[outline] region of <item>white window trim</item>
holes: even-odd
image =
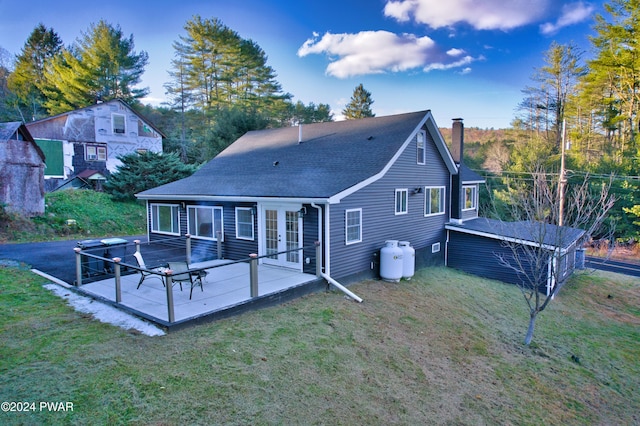
[[[466,189],[470,188],[471,189],[473,190],[473,194],[472,207],[468,208],[464,207],[463,206],[462,211],[468,211],[475,210],[477,209],[478,201],[478,191],[476,186],[474,185],[464,185],[462,186],[463,198],[463,203],[466,204]]]
[[[212,229],[212,237],[205,237],[189,233],[193,239],[199,239],[213,241],[217,241],[215,226],[215,211],[220,210],[221,235],[222,237],[221,241],[224,241],[224,212],[222,206],[196,205],[187,206],[187,230],[191,230],[190,216],[189,211],[193,209],[202,208],[210,209],[212,212],[212,225],[215,229]]]
[[[425,196],[424,205],[424,216],[427,217],[442,215],[444,215],[446,211],[446,207],[445,203],[446,199],[446,186],[426,186],[424,192]],[[434,213],[427,213],[427,202],[430,201],[431,195],[430,193],[432,189],[441,189],[440,205],[441,204],[442,211]]]
[[[395,211],[395,215],[404,215],[408,214],[408,190],[409,189],[406,188],[402,189],[396,189],[395,192],[394,207]],[[404,194],[405,207],[404,211],[400,210],[399,212],[398,207],[398,198],[399,194]]]
[[[426,164],[426,144],[427,142],[426,133],[424,130],[420,130],[416,135],[416,148],[417,164],[422,165]],[[422,158],[418,157],[419,152],[418,145],[418,140],[421,134],[422,136],[423,143],[422,152]]]
[[[436,253],[440,252],[441,248],[440,242],[436,242],[438,243],[433,243],[431,247],[432,251],[432,253]]]
[[[85,144],[85,161],[106,161],[107,159],[107,147],[104,145],[92,143],[93,144]],[[90,158],[89,153],[89,148],[95,148],[95,156],[92,158]],[[100,151],[104,151],[104,159],[100,159]]]
[[[362,208],[355,209],[349,209],[345,210],[345,245],[349,245],[362,242],[362,233],[363,229],[362,218]],[[349,213],[353,212],[358,212],[359,216],[359,239],[350,241],[348,239],[348,219]]]
[[[151,233],[157,234],[170,235],[175,235],[180,236],[180,210],[178,205],[174,204],[152,203],[154,204],[150,204],[151,229]],[[178,232],[163,231],[159,230],[154,230],[154,223],[159,225],[159,218],[154,217],[153,210],[153,206],[162,207],[170,207],[172,212],[175,207],[177,214]],[[172,217],[171,224],[175,223],[174,222]]]
[[[112,113],[111,117],[112,121],[111,126],[112,134],[115,135],[126,135],[127,131],[127,122],[126,118],[127,118],[125,114],[116,113]],[[117,116],[122,117],[123,122],[124,126],[124,129],[122,133],[118,132],[115,131],[115,122],[114,117],[116,117]]]
[[[235,223],[236,235],[236,239],[244,240],[253,241],[255,240],[254,221],[255,220],[252,207],[235,207]],[[238,216],[238,211],[249,211],[251,215],[251,237],[241,236],[239,235]]]

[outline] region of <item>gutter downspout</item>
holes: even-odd
[[[321,276],[331,284],[332,284],[337,288],[346,294],[350,297],[357,302],[361,303],[363,300],[352,292],[325,273],[322,273]]]
[[[345,287],[341,284],[329,276],[327,273],[321,272],[321,277],[334,286],[359,303],[360,303],[364,300],[359,297]],[[318,240],[321,245],[323,241],[322,234],[322,221],[323,217],[322,212],[322,208],[314,203],[311,203],[311,206],[316,209],[317,209],[319,217],[318,218]],[[329,262],[327,256],[325,266],[325,271],[329,270],[328,266]],[[322,263],[322,259],[316,259],[316,262],[321,261]]]

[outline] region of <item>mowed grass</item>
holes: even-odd
[[[540,317],[531,348],[521,345],[528,322],[525,304],[517,288],[442,268],[423,269],[410,281],[395,284],[381,281],[364,281],[349,288],[365,300],[360,305],[335,292],[315,294],[278,306],[156,337],[149,337],[103,324],[73,310],[42,286],[45,280],[25,270],[2,268],[0,274],[0,401],[71,401],[74,412],[0,412],[0,424],[119,424],[160,425],[209,424],[265,425],[270,424],[387,425],[391,424],[622,425],[640,424],[640,285],[639,280],[608,273],[578,274]]]

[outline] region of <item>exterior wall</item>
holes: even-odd
[[[501,241],[494,239],[452,231],[449,231],[449,241],[447,249],[447,266],[478,276],[501,281],[512,284],[526,282],[527,278],[518,272],[500,264],[497,255],[504,255],[507,259],[514,254],[510,247],[503,246]],[[558,274],[558,278],[561,283],[569,278],[575,269],[575,245],[565,253],[566,267],[565,272]],[[539,291],[546,294],[547,276],[545,270],[545,276],[540,277]],[[528,268],[526,259],[522,258],[524,270]],[[473,256],[468,255],[473,252]]]
[[[187,214],[187,208],[193,205],[223,207],[223,225],[224,235],[222,245],[222,258],[233,260],[248,259],[250,254],[259,252],[258,246],[260,239],[258,232],[258,217],[254,215],[254,240],[236,239],[235,207],[257,207],[255,203],[211,202],[199,202],[187,201],[182,208],[182,203],[173,201],[149,201],[147,205],[156,204],[170,204],[179,206],[180,237],[177,236],[151,232],[151,208],[147,209],[147,221],[150,241],[158,241],[170,238],[180,238],[181,242],[188,231]],[[307,213],[303,219],[303,243],[306,248],[303,251],[303,272],[315,275],[315,248],[312,244],[318,240],[318,212],[309,205],[305,205]],[[192,254],[192,262],[204,261],[218,258],[218,242],[193,236],[191,240]],[[309,263],[304,262],[305,258],[309,258]]]
[[[475,275],[486,278],[493,279],[513,284],[519,283],[525,277],[521,277],[516,272],[504,266],[500,265],[498,260],[497,255],[511,256],[512,252],[511,248],[503,246],[501,241],[483,237],[453,231],[449,231],[449,239],[447,247],[447,266]]]
[[[0,203],[6,204],[8,211],[29,216],[40,215],[44,213],[44,164],[32,142],[21,140],[9,140],[0,144]]]
[[[450,175],[428,132],[427,134],[426,148],[426,160],[424,165],[417,164],[416,139],[412,141],[383,178],[345,198],[338,204],[330,205],[331,260],[330,273],[334,278],[339,279],[368,271],[372,274],[371,267],[372,261],[387,240],[409,241],[416,251],[416,265],[444,264],[445,234],[444,225],[449,219]],[[441,215],[425,217],[425,186],[445,186],[445,212]],[[345,245],[345,210],[362,208],[362,242]],[[395,189],[408,189],[408,213],[400,215],[395,214]],[[440,242],[441,251],[433,255],[430,245]],[[414,188],[422,188],[422,192],[412,195]]]
[[[121,163],[117,157],[142,150],[157,152],[162,152],[162,136],[147,123],[142,120],[137,114],[120,101],[115,100],[74,111],[54,117],[27,124],[27,128],[35,139],[63,140],[65,160],[65,176],[61,178],[51,178],[47,185],[47,189],[55,189],[63,181],[85,170],[96,170],[106,175],[110,172],[114,172]],[[85,161],[85,147],[86,143],[97,144],[104,144],[107,148],[107,161]],[[113,114],[124,115],[125,133],[118,133],[113,131]],[[73,159],[69,163],[66,156],[72,151]]]
[[[91,108],[93,118],[95,121],[95,132],[93,136],[93,140],[98,143],[104,143],[108,146],[106,167],[110,172],[114,172],[117,166],[122,163],[116,157],[142,150],[157,152],[162,152],[162,136],[141,120],[139,116],[123,104],[117,101],[114,101],[97,105]],[[125,116],[125,133],[114,133],[112,123],[112,114],[121,114]]]

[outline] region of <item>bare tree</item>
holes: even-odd
[[[540,167],[532,175],[531,181],[516,188],[512,187],[508,191],[512,217],[516,222],[502,222],[506,235],[514,235],[502,244],[509,248],[506,254],[495,253],[500,264],[514,271],[518,277],[518,286],[522,293],[529,309],[529,325],[524,344],[529,345],[533,337],[537,315],[546,308],[562,288],[575,264],[574,249],[595,235],[605,233],[612,235],[613,229],[603,230],[603,225],[608,212],[614,205],[615,197],[610,194],[612,178],[605,182],[591,180],[589,174],[566,185],[566,194],[562,194],[563,188],[562,180],[555,175],[548,174]],[[559,207],[564,196],[564,211]],[[565,218],[560,222],[560,214]]]

